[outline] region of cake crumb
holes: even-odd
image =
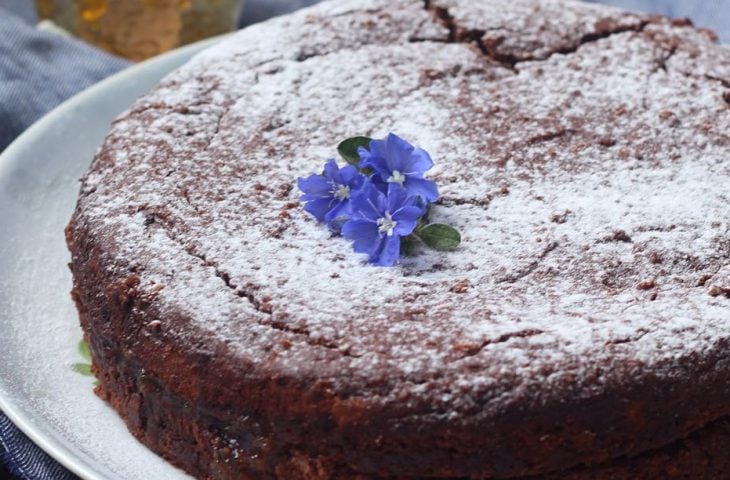
[[[499,187],[499,194],[502,195],[508,195],[509,193],[509,186],[507,182],[503,181],[501,181]]]
[[[606,137],[602,137],[597,141],[600,146],[608,148],[616,145],[616,140],[611,137],[605,136]]]
[[[710,285],[708,292],[713,297],[725,296],[730,298],[730,265],[722,268],[706,282]]]
[[[154,332],[160,332],[161,330],[161,326],[162,324],[160,320],[153,320],[147,324],[147,328],[150,330]]]
[[[708,292],[710,296],[716,297],[723,296],[730,298],[730,288],[723,287],[715,285],[714,285],[709,288]]]
[[[664,261],[663,260],[661,256],[658,252],[654,251],[650,251],[648,255],[648,258],[651,264],[660,264]]]
[[[642,290],[649,290],[656,287],[656,281],[653,279],[645,279],[637,284],[637,289]]]
[[[469,287],[470,287],[470,282],[466,279],[456,282],[450,289],[451,292],[459,294],[466,293]]]
[[[605,241],[610,242],[621,242],[628,243],[633,242],[631,238],[625,231],[621,229],[616,229],[618,230],[614,230],[612,234],[605,238]]]
[[[572,211],[568,209],[567,209],[562,212],[563,213],[554,212],[551,216],[551,222],[553,223],[562,224],[566,223],[567,219],[572,213]]]

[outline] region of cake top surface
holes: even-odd
[[[85,178],[76,221],[106,245],[107,266],[120,276],[138,275],[138,290],[152,303],[165,330],[203,353],[222,356],[245,375],[272,376],[323,388],[349,400],[365,395],[384,405],[428,405],[429,412],[457,417],[477,407],[480,415],[495,416],[511,405],[545,405],[570,395],[590,395],[649,377],[668,384],[727,364],[717,362],[727,344],[730,301],[730,49],[714,44],[711,35],[683,23],[630,14],[605,7],[555,0],[465,1],[348,0],[328,3],[239,32],[175,72],[119,118]],[[382,138],[392,131],[430,152],[436,164],[427,176],[438,183],[442,195],[431,218],[457,226],[464,238],[457,252],[424,251],[393,268],[371,267],[343,238],[333,237],[302,210],[295,180],[320,169],[342,139],[358,134]]]

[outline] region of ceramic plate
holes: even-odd
[[[70,297],[71,277],[67,265],[70,258],[65,245],[64,228],[75,206],[80,178],[109,129],[110,122],[138,97],[148,91],[166,74],[212,43],[214,39],[185,47],[130,68],[92,87],[61,105],[31,127],[0,155],[0,332],[0,408],[32,439],[57,460],[86,480],[109,479],[184,479],[189,477],[168,464],[136,441],[113,410],[92,393],[94,379],[75,372],[72,365],[84,361],[77,348],[81,335],[77,314]]]

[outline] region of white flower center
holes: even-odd
[[[393,236],[394,232],[394,228],[397,226],[397,222],[393,220],[389,212],[386,212],[384,217],[378,219],[377,223],[379,232],[381,233],[385,233],[389,236]]]
[[[344,200],[349,198],[350,196],[350,187],[346,185],[339,185],[333,189],[333,193],[334,197],[340,200]]]
[[[401,173],[400,171],[396,170],[394,170],[391,176],[387,180],[388,183],[396,183],[400,185],[402,187],[406,179],[406,176]]]

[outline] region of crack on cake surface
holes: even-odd
[[[449,8],[438,5],[438,0],[423,0],[425,9],[432,14],[434,19],[448,29],[449,33],[448,42],[455,43],[466,43],[475,45],[486,57],[500,64],[518,74],[518,65],[522,63],[545,61],[557,54],[569,55],[576,52],[582,46],[602,40],[618,34],[630,32],[640,33],[650,24],[650,20],[641,20],[635,24],[610,26],[598,24],[595,25],[596,31],[584,34],[571,45],[553,48],[546,54],[536,54],[532,52],[527,52],[521,56],[513,54],[504,54],[499,52],[499,47],[505,38],[494,40],[485,40],[485,35],[490,32],[511,32],[508,28],[501,27],[489,28],[467,28],[461,25],[450,12]],[[513,35],[520,33],[512,30]]]
[[[668,64],[671,59],[676,55],[679,46],[676,43],[675,45],[671,45],[667,51],[661,57],[657,62],[657,69],[668,73]]]
[[[713,75],[709,74],[705,74],[704,77],[709,80],[716,82],[718,82],[724,87],[728,89],[730,89],[730,79],[727,79],[723,78]]]
[[[539,143],[547,142],[555,140],[577,132],[576,130],[569,128],[562,127],[555,131],[547,132],[528,138],[526,141],[527,144],[532,145]]]
[[[477,355],[488,346],[507,342],[515,338],[527,338],[536,336],[546,333],[542,330],[538,329],[526,329],[513,332],[505,333],[495,339],[487,339],[478,344],[464,343],[457,343],[453,348],[462,354],[453,360],[455,361],[462,360],[468,357],[472,357]]]
[[[551,252],[553,252],[560,244],[556,241],[551,241],[542,251],[538,257],[527,265],[523,267],[495,278],[495,283],[515,283],[530,275],[536,271]]]
[[[439,198],[435,204],[445,206],[445,207],[454,206],[470,205],[482,208],[487,210],[493,199],[493,195],[487,194],[482,198],[458,197],[454,196],[444,195]]]
[[[210,136],[206,141],[203,151],[207,151],[216,138],[219,134],[221,125],[223,118],[227,115],[230,110],[231,106],[233,102],[229,101],[227,105],[225,105],[223,109],[220,113],[216,115],[216,119],[214,123],[214,127],[213,131]]]
[[[286,323],[287,315],[276,315],[268,297],[259,298],[256,294],[257,287],[253,284],[241,286],[232,283],[230,275],[221,269],[217,263],[208,259],[205,254],[198,252],[195,247],[189,245],[178,237],[162,222],[149,222],[146,226],[157,225],[169,239],[179,245],[183,252],[200,261],[203,266],[212,269],[214,276],[221,280],[227,289],[236,296],[247,300],[256,311],[267,316],[271,320],[267,322],[262,321],[258,319],[254,319],[259,325],[293,335],[311,346],[320,347],[335,351],[344,357],[358,358],[360,355],[352,353],[347,345],[341,345],[323,338],[314,338],[309,330],[303,327],[294,327]]]
[[[648,329],[641,328],[637,331],[639,332],[637,335],[630,337],[611,340],[605,343],[608,345],[616,345],[633,342],[637,342],[650,332]],[[631,307],[630,305],[627,309]]]

